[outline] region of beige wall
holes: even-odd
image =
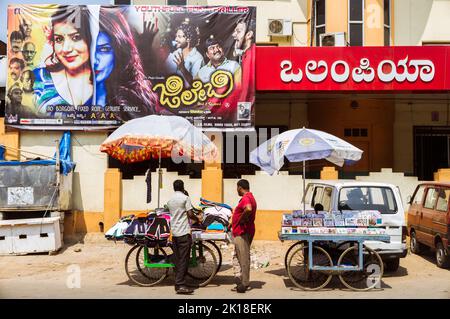
[[[331,1],[326,1],[326,32],[347,32],[348,28],[348,0],[335,0]]]
[[[414,170],[413,165],[413,126],[448,126],[450,118],[450,114],[448,114],[448,104],[444,102],[429,102],[415,102],[410,104],[397,102],[395,106],[394,139],[394,171],[403,172],[412,174]],[[431,112],[435,112],[439,112],[439,121],[435,122],[431,122]]]
[[[383,29],[384,23],[384,19],[383,15],[384,9],[384,0],[365,0],[364,15],[364,46],[384,46],[384,33]]]
[[[76,165],[73,177],[73,186],[72,190],[73,196],[73,209],[82,211],[99,212],[103,212],[103,189],[104,173],[107,167],[107,156],[99,151],[99,146],[106,138],[106,133],[72,132],[72,158]],[[20,136],[20,147],[23,150],[22,154],[34,159],[37,155],[30,154],[23,151],[28,151],[52,157],[56,150],[55,140],[61,138],[63,132],[59,131],[21,131]]]
[[[255,110],[256,118],[256,125],[259,126],[284,126],[284,125],[290,128],[297,128],[305,126],[308,126],[308,122],[307,105],[303,102],[293,100],[291,101],[286,100],[286,95],[283,100],[281,94],[268,94],[264,96],[257,97]]]
[[[450,42],[450,0],[395,0],[394,10],[395,28],[395,45],[420,45],[424,42]]]

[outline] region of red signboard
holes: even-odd
[[[450,91],[450,46],[421,46],[405,47],[398,47],[258,47],[256,57],[256,88],[260,91],[368,91]]]

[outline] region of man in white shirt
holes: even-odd
[[[198,51],[196,47],[199,41],[199,32],[197,28],[191,24],[185,22],[178,27],[176,31],[175,43],[177,48],[174,52],[170,53],[166,61],[167,71],[172,74],[176,73],[184,78],[185,87],[189,87],[192,83],[193,79],[196,77],[199,70],[204,64],[203,56]]]
[[[194,291],[187,287],[186,284],[185,278],[187,274],[192,242],[191,231],[188,219],[188,213],[193,210],[190,198],[186,195],[185,196],[184,184],[182,180],[176,180],[173,184],[174,190],[175,192],[167,204],[171,217],[171,228],[173,244],[173,248],[175,259],[175,289],[177,294],[190,294]]]

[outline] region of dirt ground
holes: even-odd
[[[78,243],[67,244],[57,255],[40,254],[21,256],[0,256],[0,298],[186,298],[186,296],[175,294],[173,286],[173,271],[162,283],[155,287],[142,287],[134,285],[128,278],[124,269],[125,256],[131,247],[121,242],[116,243],[105,240],[102,234],[91,234]],[[291,242],[267,241],[255,241],[252,246],[252,253],[258,261],[270,260],[269,266],[251,270],[251,290],[242,295],[230,290],[234,287],[233,272],[231,262],[232,244],[222,248],[223,262],[221,270],[207,287],[198,288],[190,298],[290,298],[439,298],[450,298],[450,270],[439,269],[435,264],[431,253],[423,256],[410,255],[401,260],[399,271],[392,273],[385,273],[381,288],[365,292],[357,292],[346,290],[336,278],[324,289],[315,292],[303,291],[295,287],[290,281],[284,269],[283,257]]]

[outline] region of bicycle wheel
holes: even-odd
[[[220,248],[217,245],[214,241],[212,241],[206,240],[208,241],[203,241],[203,243],[204,245],[209,247],[213,251],[216,256],[217,262],[217,271],[215,272],[219,272],[222,264],[222,256]]]
[[[216,256],[214,252],[210,247],[206,246],[201,242],[197,242],[193,244],[193,252],[189,261],[188,274],[191,278],[195,280],[200,287],[206,286],[213,278],[217,271],[217,260]]]
[[[298,287],[304,290],[317,290],[326,286],[332,280],[332,274],[328,274],[324,272],[309,269],[308,260],[308,247],[302,243],[301,247],[298,247],[292,254],[289,259],[287,268],[289,279]],[[314,266],[319,266],[332,267],[333,263],[331,258],[327,252],[321,247],[313,246],[313,251],[312,253]]]
[[[290,257],[295,250],[296,247],[297,249],[299,245],[303,245],[306,243],[303,241],[299,241],[290,246],[287,251],[285,255],[284,262],[285,267],[286,271],[288,267],[288,262]]]
[[[381,280],[384,270],[383,262],[379,254],[370,248],[364,245],[363,270],[359,271],[346,271],[340,274],[339,277],[340,281],[348,288],[357,291],[364,291],[369,290],[375,287],[380,286]],[[358,266],[358,246],[353,247],[350,247],[343,252],[339,258],[338,262],[338,266]]]
[[[136,245],[131,248],[127,255],[125,259],[125,270],[127,275],[130,280],[138,285],[147,287],[156,285],[165,279],[169,272],[169,268],[151,268],[145,267],[144,262],[144,253],[143,246]],[[156,256],[162,256],[167,260],[167,254],[163,249],[159,248],[148,248],[148,252],[151,257]]]

